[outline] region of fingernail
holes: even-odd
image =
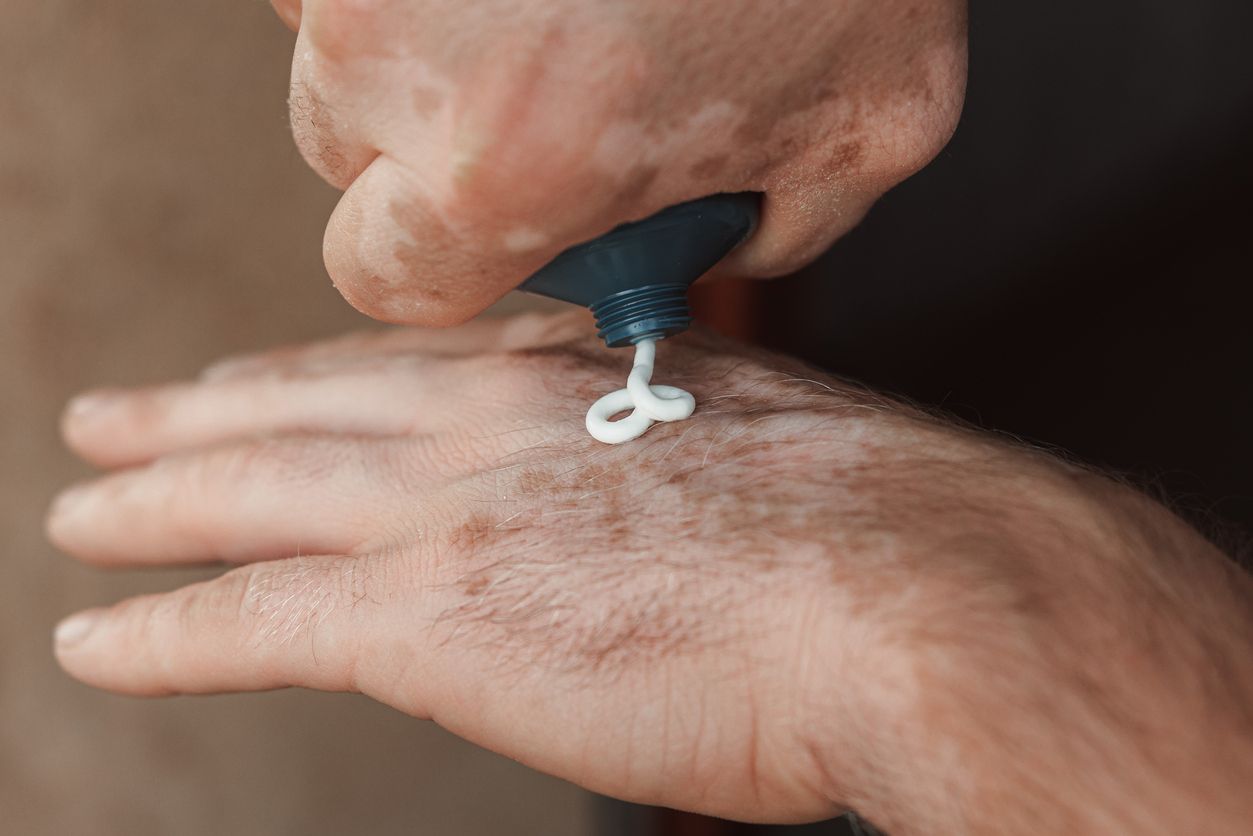
[[[67,406],[66,417],[75,420],[89,417],[94,413],[100,412],[112,399],[109,395],[98,392],[91,392],[74,397]]]
[[[56,627],[54,633],[54,640],[56,647],[63,649],[69,649],[82,643],[90,633],[99,620],[100,615],[98,611],[85,611],[69,617],[59,623]]]
[[[88,492],[86,486],[73,486],[60,493],[53,501],[49,514],[51,520],[62,519],[72,514],[83,502]]]

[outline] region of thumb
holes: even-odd
[[[342,196],[328,224],[324,240],[324,260],[332,280],[346,300],[364,314],[390,323],[448,326],[463,323],[506,294],[557,253],[557,246],[522,235],[496,234],[470,222],[457,229],[424,201],[410,171],[390,157],[379,156],[357,177]]]

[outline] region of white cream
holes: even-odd
[[[692,415],[695,407],[694,397],[683,389],[662,385],[651,385],[656,353],[656,341],[649,339],[637,343],[634,363],[625,389],[620,389],[602,397],[589,408],[585,421],[586,428],[593,438],[608,444],[618,444],[636,439],[655,423],[685,420]],[[611,416],[630,409],[630,414],[617,421],[610,421]]]

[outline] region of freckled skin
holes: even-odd
[[[721,269],[727,274],[774,276],[800,267],[854,225],[878,196],[927,162],[944,144],[959,118],[965,79],[965,0],[827,0],[823,2],[542,0],[448,3],[429,0],[313,0],[278,4],[286,20],[300,19],[293,73],[292,120],[297,144],[316,171],[347,192],[328,228],[325,253],[332,278],[352,303],[369,314],[392,321],[442,325],[463,321],[509,290],[562,248],[668,205],[714,192],[759,191],[766,195],[759,233]],[[508,233],[523,226],[536,232],[534,247],[508,246]]]

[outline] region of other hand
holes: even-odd
[[[780,275],[805,264],[853,226],[882,193],[929,161],[947,141],[959,116],[965,84],[965,0],[842,0],[838,2],[506,0],[447,2],[411,0],[273,0],[283,19],[298,31],[292,71],[291,116],[296,143],[317,173],[345,192],[326,229],[325,261],[334,282],[350,302],[370,316],[394,322],[443,325],[464,321],[513,288],[563,248],[672,204],[718,192],[756,191],[765,193],[760,231],[722,267],[724,272],[752,276]]]

